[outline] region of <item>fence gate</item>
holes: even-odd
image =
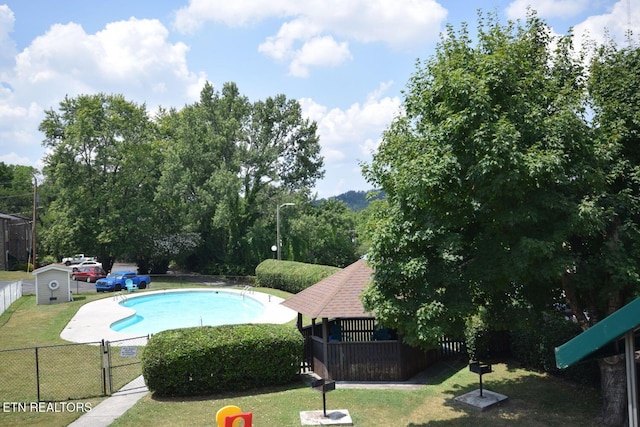
[[[105,352],[104,362],[106,387],[108,394],[112,394],[142,374],[141,365],[141,361],[142,353],[149,338],[149,335],[113,341],[106,341],[104,346]]]

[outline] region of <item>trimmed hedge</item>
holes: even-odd
[[[337,267],[305,263],[291,261],[265,260],[256,267],[256,282],[258,286],[278,289],[295,294],[303,290],[325,278],[341,270]]]
[[[147,386],[159,396],[197,396],[286,384],[297,378],[303,354],[304,339],[295,328],[283,325],[265,324],[243,324],[239,325],[207,326],[163,331],[151,337],[142,356],[142,371]]]

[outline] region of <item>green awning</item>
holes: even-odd
[[[636,329],[640,326],[640,299],[639,297],[569,341],[555,349],[556,366],[561,369],[566,368],[597,351],[602,349],[609,344],[622,338],[627,333]]]

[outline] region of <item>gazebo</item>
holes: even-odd
[[[323,378],[341,381],[399,381],[406,380],[438,360],[439,354],[437,350],[424,351],[404,344],[394,332],[378,325],[373,313],[365,311],[361,301],[361,294],[370,282],[373,272],[364,259],[360,259],[342,270],[324,279],[281,303],[298,312],[298,328],[305,338],[305,366]],[[302,327],[302,315],[312,318],[312,325]],[[316,319],[321,319],[321,323],[317,324]]]

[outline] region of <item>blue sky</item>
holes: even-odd
[[[234,81],[242,93],[254,101],[282,93],[301,102],[305,116],[317,122],[327,176],[314,188],[321,199],[350,190],[367,190],[371,188],[361,175],[360,163],[369,162],[392,118],[401,112],[402,91],[415,68],[416,59],[429,59],[447,22],[459,28],[461,22],[468,22],[471,29],[475,28],[478,9],[497,12],[503,21],[524,18],[529,5],[559,34],[565,34],[572,26],[578,36],[587,31],[591,38],[601,42],[607,32],[622,44],[627,29],[640,34],[640,0],[452,0],[269,0],[173,0],[120,0],[100,1],[74,0],[0,0],[0,162],[41,167],[45,152],[38,127],[47,109],[56,109],[63,97],[102,92],[123,94],[128,100],[146,104],[151,114],[158,106],[179,108],[196,101],[205,80],[220,88],[224,82]]]

